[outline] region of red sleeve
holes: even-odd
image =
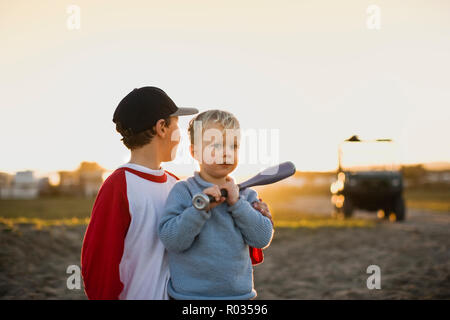
[[[124,247],[124,242],[131,219],[126,191],[126,186],[125,171],[118,169],[106,180],[100,189],[95,201],[90,221],[86,231],[83,243],[81,255],[81,265],[85,291],[89,299],[99,299],[104,300],[117,299],[123,288],[123,284],[120,280],[119,265],[122,258]]]

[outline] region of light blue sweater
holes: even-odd
[[[192,205],[192,196],[213,184],[202,179],[197,171],[194,176],[175,184],[168,196],[164,213],[159,225],[159,235],[168,252],[169,264],[171,277],[168,286],[168,294],[175,299],[250,299],[256,297],[256,292],[253,288],[253,274],[252,264],[249,254],[249,245],[258,248],[263,248],[268,246],[272,240],[273,228],[270,220],[252,207],[251,203],[258,200],[256,191],[250,189],[246,189],[240,192],[240,199],[231,207],[225,202],[207,212],[195,209]]]

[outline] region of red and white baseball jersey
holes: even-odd
[[[157,230],[168,194],[178,178],[172,174],[162,169],[154,170],[135,164],[127,163],[114,171],[105,181],[100,189],[95,201],[90,221],[84,238],[81,257],[82,274],[86,293],[89,299],[168,299],[167,286],[169,275],[168,261],[165,249],[158,236]]]

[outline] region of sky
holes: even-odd
[[[122,144],[112,122],[112,114],[119,101],[134,88],[149,85],[160,87],[180,106],[196,107],[202,111],[217,108],[232,112],[240,121],[242,129],[257,134],[259,144],[267,133],[274,140],[256,163],[243,162],[235,173],[249,175],[273,163],[290,160],[296,164],[298,170],[334,170],[337,166],[337,145],[355,133],[364,138],[393,138],[398,147],[400,163],[411,163],[450,161],[450,1],[344,1],[215,1],[90,1],[72,0],[0,1],[0,171],[11,172],[30,169],[41,173],[75,169],[81,161],[95,161],[110,170],[129,160],[129,152]],[[176,161],[162,165],[178,175],[189,175],[196,166],[189,155],[186,131],[189,118],[180,118],[182,140]],[[379,29],[370,29],[366,22],[373,16],[367,10],[371,4],[379,8]],[[80,29],[69,29],[68,24],[75,17],[67,8],[75,4],[80,10]],[[254,144],[248,142],[245,152]]]

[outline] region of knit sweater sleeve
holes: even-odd
[[[270,244],[273,234],[273,226],[269,219],[253,208],[251,203],[258,200],[256,191],[249,189],[249,193],[246,200],[241,197],[234,205],[229,207],[228,210],[231,214],[237,226],[240,230],[245,240],[248,245],[257,248],[265,248]]]
[[[192,198],[189,192],[186,181],[179,181],[174,186],[168,196],[163,215],[159,224],[158,233],[162,242],[168,251],[181,252],[190,248],[195,238],[200,232],[205,223],[211,217],[211,212],[207,212],[195,209],[192,205]]]

